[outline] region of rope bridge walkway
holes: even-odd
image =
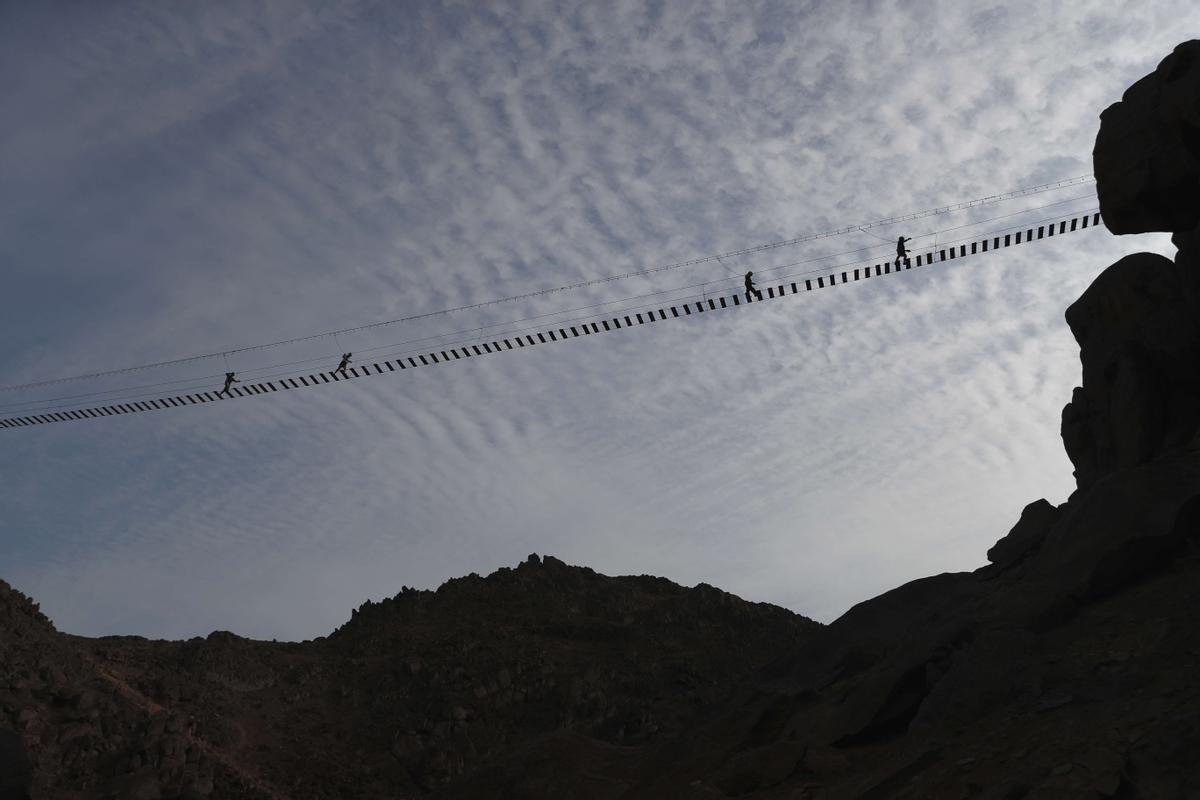
[[[1101,223],[1099,211],[1081,216],[1062,219],[1009,233],[985,237],[940,249],[930,250],[904,260],[902,267],[889,261],[864,267],[835,269],[827,274],[760,287],[761,299],[750,300],[741,292],[678,303],[590,322],[561,323],[559,327],[440,350],[347,368],[341,375],[336,371],[304,374],[230,387],[228,392],[209,391],[62,411],[54,411],[0,419],[0,427],[5,429],[161,410],[268,394],[279,391],[307,388],[348,380],[407,370],[514,350],[735,307],[774,300],[815,290],[898,273],[911,269],[964,258],[1096,227]]]

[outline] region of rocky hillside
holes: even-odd
[[[0,580],[0,800],[23,800],[27,798],[160,798],[162,783],[175,788],[177,796],[202,797],[210,793],[215,783],[228,787],[229,796],[239,796],[249,785],[223,758],[223,754],[185,732],[181,718],[127,684],[108,665],[96,661],[76,639],[58,633],[33,602]]]
[[[222,632],[184,642],[151,641],[135,637],[82,638],[59,634],[26,598],[0,583],[0,772],[10,797],[62,798],[423,797],[470,774],[490,757],[548,736],[569,735],[623,750],[677,736],[779,651],[798,646],[821,626],[774,606],[749,603],[704,584],[690,590],[654,577],[610,577],[533,555],[519,567],[450,581],[434,592],[407,589],[382,603],[367,603],[330,636],[306,643],[260,643]]]

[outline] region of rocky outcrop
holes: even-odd
[[[1063,412],[1061,434],[1081,490],[1105,476],[1190,447],[1200,429],[1200,246],[1200,82],[1200,40],[1180,44],[1153,73],[1135,83],[1116,104],[1104,111],[1094,153],[1097,187],[1104,223],[1115,233],[1170,231],[1180,251],[1173,261],[1148,252],[1130,255],[1108,268],[1067,311],[1067,321],[1080,346],[1084,379]]]
[[[1157,69],[1131,86],[1119,101],[1104,111],[1092,158],[1103,220],[1113,233],[1124,234],[1157,231],[1188,231],[1200,225],[1200,101],[1200,41],[1194,40],[1182,43],[1160,63]]]
[[[1020,520],[1008,534],[987,551],[987,559],[1001,569],[1012,566],[1038,549],[1050,529],[1060,517],[1059,509],[1043,499],[1030,504],[1023,510]]]
[[[1104,271],[1077,302],[1067,310],[1067,320],[1081,348],[1084,380],[1063,412],[1062,437],[1080,488],[1086,488],[1104,475],[1151,461],[1164,453],[1188,446],[1200,429],[1200,335],[1200,272],[1154,254],[1141,253],[1125,257]]]

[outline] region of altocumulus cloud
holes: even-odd
[[[1175,45],[1194,4],[1151,2],[1129,16],[1110,4],[631,3],[267,4],[188,8],[154,4],[0,10],[0,70],[12,77],[0,105],[0,226],[2,383],[209,352],[544,289],[1087,173],[1098,112]],[[1101,232],[785,302],[288,396],[4,433],[0,569],[70,632],[189,636],[220,627],[267,638],[324,634],[362,600],[516,562],[534,550],[615,573],[651,572],[685,583],[703,581],[826,620],[874,593],[930,572],[973,568],[1031,499],[1063,500],[1073,483],[1057,437],[1058,413],[1078,375],[1077,353],[1061,313],[1102,267],[1135,248],[1165,249],[1161,236],[1119,241]],[[882,255],[900,233],[931,245],[936,231],[1053,202],[1060,205],[990,224],[994,227],[1094,206],[1086,186],[868,233],[263,352],[230,356],[230,370],[337,354],[728,277],[851,249]],[[167,377],[220,376],[219,359],[183,366]]]

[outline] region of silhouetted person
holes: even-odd
[[[911,237],[907,238],[902,236],[898,238],[897,245],[897,256],[893,266],[899,267],[902,260],[906,262],[910,255],[905,246],[905,243],[912,240]]]
[[[216,395],[219,397],[223,394],[227,395],[231,397],[233,396],[230,390],[233,383],[240,382],[235,376],[235,372],[227,372],[225,375],[225,381],[223,389]]]
[[[343,376],[347,378],[349,377],[346,371],[347,367],[351,360],[352,353],[344,353],[338,366],[333,372],[341,372]]]
[[[763,300],[761,291],[755,288],[752,276],[752,271],[746,273],[745,278],[746,300],[748,303],[752,301],[752,295],[759,300]]]

